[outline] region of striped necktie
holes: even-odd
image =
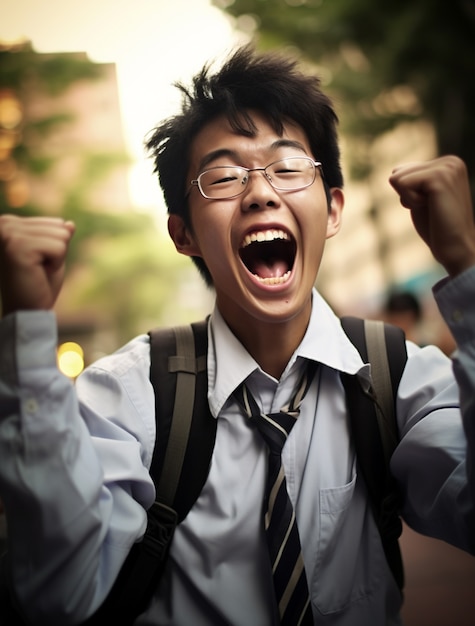
[[[282,626],[309,626],[313,624],[312,613],[298,530],[292,504],[288,495],[285,476],[281,457],[282,449],[293,426],[299,415],[301,403],[311,383],[315,370],[312,363],[305,369],[292,400],[277,413],[263,414],[244,383],[233,393],[235,397],[253,423],[258,429],[268,447],[268,471],[266,487],[266,511],[264,521],[273,575],[275,593]]]

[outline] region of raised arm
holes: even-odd
[[[65,625],[83,621],[103,600],[132,544],[144,532],[147,507],[153,502],[154,490],[146,465],[153,443],[145,420],[154,425],[153,394],[148,377],[148,343],[137,342],[130,348],[131,356],[110,357],[108,364],[89,368],[74,385],[57,368],[57,323],[52,308],[61,289],[68,246],[74,231],[73,223],[53,218],[21,218],[5,215],[0,217],[0,285],[4,317],[0,321],[0,499],[4,505],[8,526],[8,571],[19,605],[31,624]],[[6,607],[0,601],[0,624],[9,623],[2,614]],[[129,386],[140,400],[137,407]]]
[[[419,415],[424,415],[428,423],[412,430],[399,454],[394,455],[393,469],[409,491],[407,501],[419,522],[418,530],[440,537],[475,553],[475,288],[475,225],[466,166],[458,157],[446,156],[431,161],[400,166],[393,171],[390,182],[399,195],[402,205],[410,210],[416,230],[429,247],[435,259],[445,267],[451,279],[442,281],[435,287],[434,294],[440,310],[456,341],[457,347],[452,362],[458,388],[451,397],[448,384],[442,389],[435,403],[431,405],[432,383],[428,381],[425,390],[421,389],[424,372],[434,368],[438,356],[427,351],[426,369],[424,364],[414,365],[406,376],[406,386],[419,395]],[[462,412],[464,431],[460,428],[457,404]],[[441,381],[442,368],[436,372]]]

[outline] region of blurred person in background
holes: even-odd
[[[421,346],[429,344],[435,345],[448,356],[452,355],[456,347],[454,338],[448,326],[441,315],[432,297],[427,297],[425,303],[415,294],[410,291],[394,289],[389,292],[382,308],[381,319],[399,327],[404,331],[407,339]]]
[[[208,401],[218,428],[208,478],[194,507],[175,531],[165,574],[138,624],[265,626],[284,624],[347,626],[400,625],[401,593],[388,567],[362,476],[358,471],[340,374],[356,375],[366,389],[370,383],[369,369],[343,331],[340,321],[314,287],[326,241],[339,232],[344,202],[335,113],[316,76],[302,73],[292,59],[275,54],[259,55],[247,46],[238,50],[214,73],[206,66],[183,91],[183,109],[155,129],[148,140],[169,211],[169,232],[179,253],[191,257],[217,297],[208,325]],[[4,312],[0,327],[0,489],[9,525],[9,571],[19,608],[30,624],[66,625],[80,623],[102,606],[134,542],[141,541],[156,492],[149,471],[155,440],[155,402],[149,377],[150,346],[145,334],[85,370],[74,385],[58,371],[56,360],[57,323],[52,309],[62,285],[66,256],[75,225],[57,218],[0,216],[0,286]],[[388,179],[411,214],[417,231],[448,274],[434,289],[437,302],[457,341],[458,350],[453,362],[435,348],[408,344],[408,359],[398,392],[397,417],[401,438],[390,464],[402,495],[401,515],[415,529],[475,552],[475,229],[466,167],[458,157],[444,156],[433,161],[397,166]],[[268,455],[266,444],[243,410],[235,393],[253,394],[261,413],[275,412],[290,402],[301,376],[308,376],[308,388],[282,457],[303,555],[292,581],[308,598],[296,609],[291,601],[276,603],[262,517]]]
[[[411,291],[402,291],[394,290],[389,293],[383,306],[382,315],[382,319],[401,328],[404,332],[407,339],[420,345],[424,342],[421,339],[421,331],[420,327],[423,317],[422,308],[418,298]]]

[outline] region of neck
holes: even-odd
[[[257,337],[253,337],[247,344],[243,340],[243,344],[259,365],[261,369],[269,374],[278,380],[281,376],[291,357],[303,337],[303,334],[297,338],[291,333],[282,330],[278,331],[274,330],[267,334],[263,333]]]
[[[232,318],[220,309],[222,315],[232,331],[263,370],[278,380],[281,376],[291,357],[302,340],[306,331],[310,317],[310,306],[293,319],[276,322],[271,322],[254,318],[251,320],[243,314]]]

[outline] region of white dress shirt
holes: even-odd
[[[209,331],[208,375],[210,408],[219,424],[208,480],[194,507],[176,531],[165,575],[148,610],[136,624],[195,626],[264,626],[277,624],[266,546],[261,521],[266,470],[266,446],[229,396],[245,378],[263,411],[278,410],[291,396],[304,359],[311,359],[321,364],[283,451],[288,489],[296,510],[316,625],[353,626],[399,625],[400,596],[386,562],[362,480],[358,473],[339,372],[347,372],[368,379],[369,372],[323,299],[314,291],[312,314],[307,333],[278,381],[264,373],[230,331],[216,309],[212,316]],[[154,500],[154,488],[148,472],[155,440],[154,394],[148,377],[150,364],[148,336],[142,335],[85,371],[74,387],[57,371],[55,318],[51,313],[34,312],[7,316],[0,324],[0,493],[7,512],[15,586],[29,616],[39,624],[47,616],[49,626],[78,623],[98,607],[109,589],[132,543],[142,536],[146,523],[146,511]],[[404,517],[415,528],[475,552],[474,482],[467,483],[466,440],[458,407],[458,391],[449,360],[433,346],[421,349],[409,343],[409,358],[398,393],[398,419],[402,437],[391,466],[405,493]],[[435,297],[461,348],[455,363],[469,444],[475,447],[475,268],[440,287]]]

